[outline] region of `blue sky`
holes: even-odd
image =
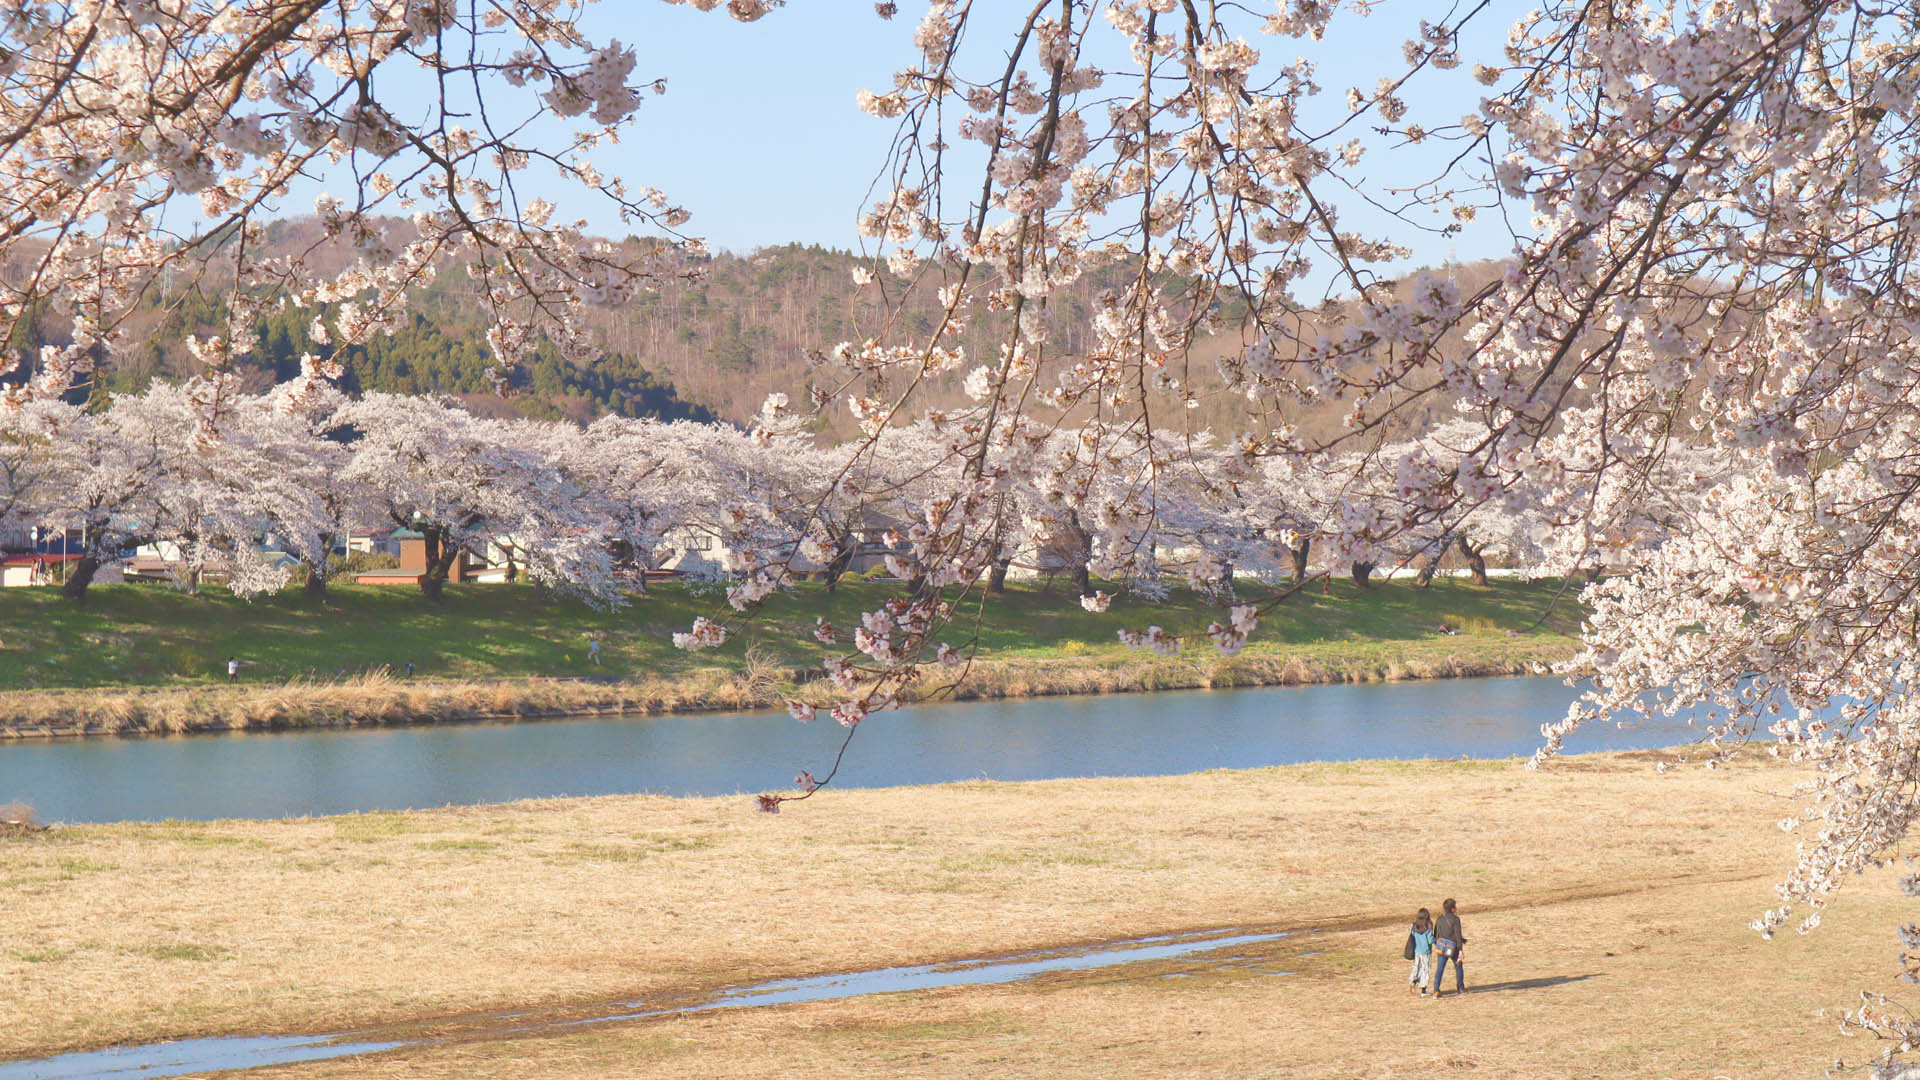
[[[795,241],[853,248],[860,241],[852,224],[890,143],[894,124],[860,114],[854,103],[856,90],[888,90],[894,70],[916,56],[910,40],[922,7],[909,0],[891,22],[879,19],[865,0],[798,0],[753,24],[741,24],[722,14],[639,0],[610,0],[587,8],[588,30],[633,45],[639,58],[636,77],[665,75],[671,87],[665,96],[649,95],[628,137],[601,159],[631,182],[659,186],[696,215],[689,228],[720,248],[735,250]],[[1380,3],[1369,18],[1341,14],[1323,44],[1257,37],[1252,40],[1268,62],[1286,62],[1303,53],[1317,64],[1329,107],[1338,102],[1348,84],[1369,87],[1400,62],[1400,46],[1422,18],[1439,19],[1448,9],[1439,3]],[[1496,51],[1523,5],[1503,1],[1479,17],[1460,70],[1428,73],[1418,86],[1415,113],[1453,120],[1475,108],[1481,89],[1468,75],[1473,60]],[[1504,255],[1511,241],[1484,215],[1481,227],[1455,239],[1425,241],[1414,263]],[[994,16],[1009,24],[1029,6],[1025,0],[980,0],[975,9],[976,33],[990,28]],[[1376,153],[1366,170],[1377,184],[1390,181],[1390,170],[1419,171],[1406,158]],[[1347,213],[1358,225],[1378,216],[1351,205]],[[1413,156],[1429,165],[1448,149]]]
[[[684,231],[707,239],[713,247],[736,251],[793,242],[859,249],[856,219],[894,136],[894,122],[866,116],[854,104],[858,89],[890,89],[893,71],[916,57],[911,36],[923,8],[908,0],[891,22],[877,18],[867,0],[797,0],[754,24],[653,0],[605,0],[587,7],[582,23],[593,40],[616,38],[636,51],[635,83],[666,77],[668,94],[644,94],[644,104],[619,145],[597,150],[592,159],[605,172],[663,190],[694,214]],[[1434,2],[1380,2],[1371,17],[1336,16],[1335,32],[1320,44],[1254,35],[1264,66],[1283,64],[1304,53],[1316,63],[1326,109],[1337,110],[1348,85],[1367,87],[1401,66],[1400,46],[1423,18],[1441,18],[1447,10]],[[1481,90],[1468,75],[1473,59],[1495,52],[1520,5],[1514,0],[1498,0],[1463,51],[1468,61],[1454,72],[1428,72],[1409,97],[1426,123],[1452,122],[1475,108]],[[1505,255],[1512,242],[1485,213],[1476,227],[1453,239],[1427,239],[1392,225],[1417,246],[1408,266]],[[1401,182],[1431,171],[1454,147],[1442,145],[1370,155],[1362,171],[1374,187]],[[977,0],[973,62],[998,61],[1003,46],[987,39],[995,24],[1013,26],[1028,0]],[[599,200],[583,195],[561,201],[562,217],[585,217],[596,230],[615,236],[629,231]],[[1350,196],[1342,222],[1368,232],[1388,220]],[[285,201],[288,213],[306,213],[314,190],[306,188]],[[970,176],[956,190],[978,190]]]
[[[669,93],[647,97],[630,134],[619,148],[602,154],[603,168],[617,170],[631,182],[658,186],[695,214],[688,228],[717,247],[737,250],[796,241],[848,248],[858,243],[854,222],[891,141],[893,124],[861,114],[854,102],[859,88],[888,89],[894,70],[916,54],[910,41],[915,19],[905,13],[889,22],[877,18],[870,4],[853,0],[800,2],[751,24],[681,6],[621,0],[589,8],[588,25],[636,48],[636,76],[666,75]]]

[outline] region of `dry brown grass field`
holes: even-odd
[[[1871,875],[1840,898],[1817,933],[1764,942],[1745,928],[1788,862],[1792,842],[1774,827],[1793,773],[1758,759],[1727,771],[1655,771],[1651,754],[1574,757],[1541,774],[1511,762],[1380,762],[1208,773],[1165,779],[981,783],[821,794],[777,817],[755,814],[748,799],[601,798],[288,821],[75,826],[0,838],[0,983],[9,989],[0,1060],[193,1035],[360,1031],[410,1040],[390,1053],[258,1071],[272,1077],[756,1076],[821,1071],[854,1076],[1585,1077],[1805,1077],[1874,1047],[1839,1037],[1833,1017],[1863,987],[1892,989],[1893,925],[1909,916],[1886,875]],[[1230,926],[1300,932],[1244,951],[1043,976],[1029,981],[567,1026],[629,1000],[655,1007],[766,979],[975,957]],[[1469,940],[1469,994],[1431,1002],[1408,996],[1400,948],[1412,909],[1459,897]]]

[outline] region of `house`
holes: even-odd
[[[136,547],[133,557],[125,562],[125,577],[129,582],[168,583],[174,580],[174,568],[183,561],[180,545],[175,541],[154,541]]]
[[[395,534],[406,531],[389,528],[362,532],[350,531],[344,541],[344,552],[350,553],[400,555],[399,542]]]
[[[356,574],[356,583],[371,585],[418,585],[425,575],[427,567],[426,539],[422,533],[409,529],[392,530],[389,538],[396,546],[401,565],[395,568],[374,570]],[[504,565],[494,566],[462,549],[456,556],[448,571],[448,583],[483,582],[498,582],[507,580],[508,568]]]
[[[77,553],[71,554],[25,553],[0,556],[0,587],[17,587],[58,584],[64,581],[65,575],[82,556]]]
[[[35,525],[0,531],[0,587],[60,584],[73,565],[81,559],[85,551],[85,531],[77,527],[63,530]],[[100,582],[113,581],[117,566],[109,564],[96,569],[94,581]]]
[[[707,531],[687,526],[675,526],[664,533],[662,546],[655,554],[659,569],[699,578],[716,577],[732,571],[739,560],[736,554]]]
[[[158,583],[169,583],[174,580],[173,571],[174,564],[168,560],[155,555],[138,555],[124,562],[125,580],[135,582]]]
[[[137,546],[132,556],[124,561],[124,581],[168,584],[186,580],[187,552],[179,542],[172,540],[158,540]],[[199,584],[220,584],[229,581],[229,571],[224,563],[216,559],[207,559],[197,578]]]

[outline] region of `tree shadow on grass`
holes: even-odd
[[[1544,977],[1470,986],[1465,993],[1472,995],[1500,992],[1529,990],[1554,987],[1601,977],[1601,972],[1581,975]],[[1454,992],[1448,990],[1449,996]]]

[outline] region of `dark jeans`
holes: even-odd
[[[1436,959],[1432,988],[1436,994],[1442,989],[1442,982],[1449,961],[1452,960],[1456,978],[1456,990],[1464,992],[1464,973],[1463,960],[1457,955],[1451,955],[1444,953],[1438,953]]]

